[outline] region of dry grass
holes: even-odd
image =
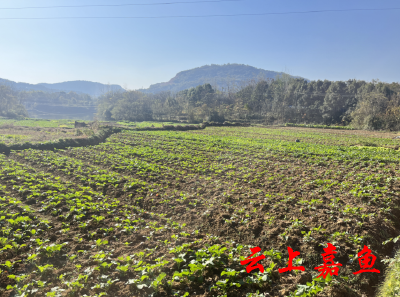
[[[398,252],[395,257],[390,264],[390,265],[386,273],[385,279],[384,281],[378,290],[378,292],[377,296],[380,297],[391,297],[400,296],[400,252]]]
[[[92,129],[83,129],[57,128],[50,128],[28,127],[21,127],[10,125],[2,125],[0,128],[0,141],[8,145],[29,142],[35,143],[36,142],[41,142],[54,141],[59,139],[72,138],[85,138],[95,133]],[[78,133],[79,129],[82,133]]]

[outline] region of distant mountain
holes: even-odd
[[[123,92],[125,91],[121,86],[117,85],[108,85],[95,82],[85,81],[72,81],[57,83],[50,84],[46,83],[35,84],[23,83],[19,83],[5,79],[0,79],[0,85],[5,85],[9,86],[15,90],[20,91],[30,91],[59,92],[63,91],[67,93],[71,91],[78,93],[88,94],[92,96],[98,96],[106,92],[111,91],[119,91]]]
[[[212,64],[180,72],[168,82],[153,84],[147,89],[141,89],[140,91],[147,93],[157,93],[163,91],[171,91],[175,92],[179,91],[207,83],[221,87],[219,88],[225,87],[229,84],[241,84],[253,79],[257,80],[270,78],[274,79],[282,75],[284,72],[278,72],[265,70],[242,64],[232,64],[218,65]],[[300,78],[302,77],[294,76],[294,78]]]
[[[53,83],[54,84],[41,83],[37,85],[43,86],[49,89],[65,91],[66,92],[72,91],[77,92],[88,94],[92,96],[99,96],[105,93],[110,91],[119,92],[124,92],[125,90],[119,85],[108,85],[100,83],[87,81],[67,81],[69,82]]]
[[[40,85],[36,85],[27,83],[19,83],[5,79],[0,78],[0,85],[5,85],[10,87],[15,90],[20,91],[32,91],[30,90],[39,91],[50,92],[54,92],[54,90],[52,90]]]

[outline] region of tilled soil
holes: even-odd
[[[216,244],[228,247],[228,251],[241,245],[246,245],[239,254],[246,257],[251,254],[249,247],[259,246],[263,252],[273,250],[282,256],[270,255],[261,262],[266,269],[273,262],[277,263],[268,275],[269,279],[261,284],[246,283],[249,274],[241,271],[231,283],[242,281],[240,288],[233,285],[225,292],[230,296],[242,296],[258,290],[273,296],[285,296],[297,289],[297,285],[309,283],[317,272],[313,269],[322,263],[323,249],[329,241],[338,248],[335,260],[343,265],[334,283],[318,295],[323,296],[373,296],[386,267],[380,260],[392,255],[397,248],[392,241],[383,246],[384,241],[399,235],[399,186],[399,163],[342,159],[315,160],[312,156],[294,157],[276,150],[266,152],[251,143],[239,145],[223,141],[223,135],[210,140],[201,138],[207,129],[186,134],[158,132],[125,133],[114,135],[107,144],[56,152],[41,152],[27,151],[11,154],[4,164],[11,167],[20,166],[27,172],[11,175],[12,169],[2,176],[0,183],[5,186],[4,195],[18,199],[32,209],[36,221],[47,219],[52,228],[41,233],[39,238],[48,238],[51,243],[69,242],[57,258],[42,256],[37,264],[51,264],[55,267],[51,274],[58,277],[64,274],[73,282],[79,273],[90,277],[81,289],[46,274],[38,275],[35,265],[27,263],[27,256],[36,246],[23,247],[18,253],[4,252],[0,255],[0,262],[22,260],[12,268],[12,274],[31,273],[26,282],[42,279],[65,290],[60,294],[91,295],[105,292],[112,296],[183,295],[186,291],[192,296],[215,296],[224,292],[213,288],[218,281],[226,279],[220,273],[226,269],[241,270],[240,259],[221,257],[224,265],[208,266],[192,278],[176,280],[173,272],[188,268],[190,250],[184,255],[185,263],[179,266],[170,250],[186,244],[194,251]],[[117,258],[134,254],[135,261],[141,259],[151,266],[161,262],[160,258],[170,262],[153,270],[166,274],[163,284],[156,288],[149,283],[140,288],[127,284],[130,279],[138,278],[141,272],[132,268],[136,264],[132,262],[126,275],[117,271],[116,266],[127,263]],[[75,220],[77,213],[71,210],[70,198],[63,199],[54,208],[42,209],[54,200],[48,190],[61,194],[93,197],[91,201],[108,201],[116,204],[103,210],[85,209],[82,221]],[[377,257],[374,268],[380,269],[381,274],[366,273],[355,276],[351,273],[361,269],[354,257],[366,244]],[[306,271],[301,273],[291,272],[280,274],[277,269],[287,266],[287,246],[300,253]],[[33,188],[26,192],[18,188],[27,184],[25,173],[40,174],[34,178],[44,180],[55,178],[66,189],[43,184],[37,192]],[[110,254],[107,263],[111,264],[107,270],[90,270],[100,263],[92,258],[103,249]],[[12,294],[6,287],[15,283],[4,271],[1,275],[1,296]],[[131,231],[115,226],[129,216],[139,220]],[[226,129],[215,129],[216,133],[242,133],[244,128]],[[119,279],[107,287],[101,278],[104,274],[110,281]],[[107,245],[96,247],[95,240],[108,241]],[[21,211],[21,207],[11,206],[8,212]],[[97,224],[93,216],[105,217]],[[28,198],[32,193],[39,193],[35,199]],[[39,291],[43,293],[51,292],[49,287]],[[113,231],[107,232],[99,230],[113,227]],[[246,138],[260,138],[249,133]],[[83,229],[80,225],[85,221],[89,224]],[[67,223],[71,230],[63,232]],[[76,260],[68,260],[74,253]],[[139,256],[140,252],[151,255]]]

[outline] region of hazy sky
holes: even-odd
[[[351,78],[367,80],[376,79],[389,82],[400,81],[400,9],[387,11],[356,11],[277,15],[197,18],[119,19],[63,19],[41,20],[5,20],[1,18],[10,18],[84,16],[167,16],[283,12],[335,9],[373,8],[400,8],[400,0],[315,1],[279,0],[244,0],[235,2],[205,3],[145,6],[61,8],[10,10],[0,9],[0,76],[14,81],[33,83],[47,82],[52,83],[73,80],[85,80],[116,84],[132,89],[147,87],[151,84],[167,81],[180,71],[210,64],[241,63],[268,70],[283,71],[310,79],[346,80]],[[0,2],[0,8],[35,6],[145,3],[153,3],[194,0],[4,0]]]

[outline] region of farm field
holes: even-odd
[[[75,129],[53,128],[36,128],[28,127],[30,128],[22,127],[14,127],[0,127],[0,143],[8,145],[19,144],[27,142],[33,143],[53,141],[66,138],[81,138],[86,136],[77,136]]]
[[[93,124],[95,125],[82,128],[74,128],[74,120],[54,120],[32,119],[27,119],[17,120],[0,118],[0,144],[11,145],[27,143],[34,143],[53,142],[62,139],[76,139],[89,137],[96,133],[102,127],[119,127],[129,129],[152,127],[161,127],[164,125],[177,125],[182,123],[160,122],[104,122],[82,121],[88,124]]]
[[[393,257],[399,246],[396,237],[400,235],[399,210],[399,146],[394,133],[371,133],[366,131],[314,129],[306,128],[208,127],[203,130],[184,131],[127,131],[113,135],[100,145],[55,151],[26,150],[0,156],[0,296],[254,296],[348,296],[374,296],[378,285],[383,280],[389,257]],[[323,264],[322,257],[328,242],[337,247],[335,261],[342,264],[337,275],[324,280],[314,268]],[[377,258],[373,266],[381,272],[352,274],[360,269],[357,255],[366,245]],[[265,271],[253,270],[249,274],[240,262],[251,255],[253,247],[260,247],[258,254],[266,257],[259,262]],[[278,269],[288,267],[288,247],[301,253],[293,261],[293,266],[304,266],[305,270],[279,273]]]
[[[56,120],[34,119],[25,119],[21,120],[11,119],[0,118],[0,126],[5,125],[19,126],[32,127],[38,127],[55,128],[61,126],[72,128],[74,127],[74,121],[72,120]]]
[[[137,128],[149,127],[153,126],[154,127],[162,127],[162,125],[180,125],[183,123],[167,122],[155,122],[151,121],[135,122],[128,122],[124,121],[126,122],[117,122],[117,124],[126,126],[131,127],[139,127]]]
[[[0,119],[0,144],[11,145],[27,143],[34,143],[53,142],[62,139],[76,139],[89,137],[97,132],[98,128],[98,124],[96,123],[95,127],[80,128],[74,129],[74,121],[66,120],[38,120],[34,119],[14,120]]]

